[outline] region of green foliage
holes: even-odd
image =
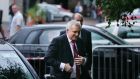
[[[30,8],[27,12],[27,14],[31,16],[32,19],[35,19],[37,15],[36,16],[36,11],[37,13],[38,8],[35,4],[34,6]]]
[[[5,68],[4,68],[0,66],[0,79],[28,79],[28,76],[24,73],[22,68],[21,68],[19,64],[13,64],[15,65],[11,64],[7,67]]]
[[[27,12],[28,16],[31,16],[32,19],[36,21],[34,22],[38,22],[42,19],[44,19],[45,21],[46,17],[46,13],[36,4],[34,6],[30,8]]]
[[[140,6],[140,0],[101,0],[102,2],[97,1],[97,6],[98,4],[102,6],[103,10],[103,14],[109,18],[109,20],[117,20],[122,19],[122,15],[123,17],[122,13],[126,12],[124,13],[131,13],[135,8],[139,8]]]

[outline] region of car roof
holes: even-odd
[[[24,32],[26,30],[26,31],[29,30],[29,28],[30,28],[30,31],[31,31],[31,28],[32,30],[37,30],[37,29],[49,29],[49,28],[54,28],[57,29],[58,28],[58,29],[65,29],[67,25],[66,24],[37,24],[37,25],[33,25],[32,27],[26,27],[24,28]],[[124,41],[120,38],[113,35],[102,28],[101,27],[96,27],[96,26],[94,26],[93,25],[91,26],[91,25],[82,25],[82,28],[85,28],[89,30],[94,30],[94,31],[97,31],[107,36],[110,35],[109,37],[112,38],[119,40],[119,42],[121,42],[122,44],[125,44],[126,42],[124,43]],[[123,42],[123,43],[122,42]]]
[[[14,50],[10,45],[8,42],[1,40],[0,41],[0,49],[1,51],[10,50]]]
[[[36,24],[38,25],[34,25],[31,27],[26,27],[22,28],[23,33],[25,30],[27,33],[34,30],[45,29],[65,29],[67,25],[68,24]],[[90,29],[97,30],[101,32],[105,32],[105,30],[103,28],[94,26],[95,25],[90,26],[92,25],[82,25],[82,28]]]
[[[27,27],[29,26],[22,28],[25,29],[39,29],[43,28],[41,29],[46,28],[66,28],[67,24],[36,24],[38,25],[34,25],[31,27]],[[88,25],[82,25],[82,28],[99,28],[99,27]]]
[[[6,44],[0,44],[0,50],[13,50],[13,47],[12,49],[10,45],[5,43]]]

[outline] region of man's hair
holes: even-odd
[[[81,26],[83,24],[84,16],[83,18],[82,14],[78,13],[76,13],[73,15],[73,19],[81,22]],[[75,16],[78,16],[82,19],[78,20],[76,19]]]
[[[73,25],[79,26],[81,29],[81,25],[80,22],[75,20],[72,20],[68,22],[67,25],[66,29],[70,29]]]
[[[82,14],[78,13],[74,13],[73,16],[73,18],[74,20],[76,15],[81,17],[82,20],[83,18]]]

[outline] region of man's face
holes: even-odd
[[[18,10],[16,5],[13,5],[12,8],[13,13],[16,13]]]
[[[72,40],[77,40],[78,36],[79,38],[80,30],[81,30],[80,26],[72,25],[72,27],[69,27],[71,28],[67,30],[68,37]]]
[[[80,21],[81,25],[83,24],[83,20],[79,15],[75,15],[74,19],[78,21]]]

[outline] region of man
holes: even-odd
[[[86,66],[89,71],[90,71],[91,67],[92,59],[92,48],[91,37],[91,33],[87,30],[82,28],[80,34],[80,36],[79,36],[82,40],[84,44],[86,52],[86,54],[88,57]],[[83,16],[79,13],[75,13],[73,17],[74,20],[80,21],[81,25],[83,25]],[[61,31],[60,34],[61,35],[65,33],[67,31]]]
[[[87,58],[86,57],[83,43],[81,39],[80,40],[79,36],[81,29],[81,25],[78,21],[74,20],[73,20],[69,22],[68,23],[66,29],[66,33],[58,37],[54,38],[48,48],[47,55],[46,53],[45,60],[47,63],[48,64],[52,66],[54,71],[53,74],[55,75],[56,79],[90,79],[90,78],[89,74],[85,74],[88,72],[85,66]],[[75,55],[75,51],[77,50],[76,54],[77,53],[78,54],[76,58]],[[80,72],[79,73],[77,72],[78,70],[76,69],[79,69]],[[73,41],[75,41],[74,45],[73,47]],[[79,74],[80,76],[76,75]],[[75,49],[74,47],[75,45]]]
[[[14,14],[14,16],[11,23],[10,30],[10,38],[12,36],[24,26],[24,21],[23,16],[19,10],[18,6],[15,4],[13,5],[12,6],[12,10]]]

